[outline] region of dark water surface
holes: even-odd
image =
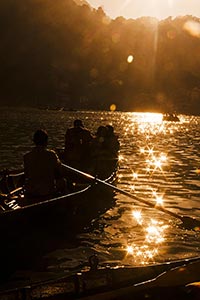
[[[180,122],[162,122],[161,114],[108,112],[74,112],[21,109],[1,109],[0,136],[0,168],[16,169],[22,167],[22,155],[31,149],[32,143],[31,139],[34,131],[40,127],[45,128],[49,134],[49,147],[64,147],[64,135],[67,127],[71,126],[75,118],[81,118],[87,128],[94,133],[99,125],[113,124],[120,141],[119,166],[116,185],[122,189],[132,193],[140,199],[144,199],[153,203],[163,202],[165,208],[179,215],[187,215],[200,220],[200,117],[180,115]],[[68,268],[77,269],[88,261],[90,255],[97,254],[101,264],[114,265],[137,265],[168,261],[200,255],[200,230],[193,231],[180,228],[179,220],[157,210],[116,192],[114,196],[115,205],[95,221],[93,229],[88,233],[76,234],[76,243],[64,248],[60,247],[55,251],[47,254],[45,258],[48,262],[45,271],[62,272],[68,272]]]

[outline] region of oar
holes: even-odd
[[[5,212],[5,210],[10,210],[10,209],[14,210],[20,207],[14,198],[11,197],[16,193],[18,193],[22,191],[23,189],[23,187],[19,187],[6,194],[1,194],[0,192],[0,204],[2,208]]]
[[[86,178],[92,180],[96,182],[104,185],[126,196],[144,204],[152,208],[154,208],[167,214],[177,219],[181,220],[183,228],[191,230],[191,229],[195,230],[199,230],[200,226],[200,220],[197,220],[193,218],[186,216],[181,216],[164,208],[160,206],[156,206],[152,203],[144,199],[138,197],[113,185],[107,182],[93,176],[84,172],[74,168],[65,164],[62,164],[62,166],[69,170]]]
[[[0,193],[0,197],[1,196],[5,198],[8,198],[14,194],[19,192],[23,190],[23,187],[19,187],[15,189],[6,194],[4,194]]]

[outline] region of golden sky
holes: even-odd
[[[174,17],[184,15],[191,15],[195,16],[200,17],[200,0],[86,0],[90,5],[96,8],[102,6],[104,10],[111,18],[115,18],[121,15],[127,18],[137,18],[143,16],[150,16],[155,17],[159,19],[164,19],[170,16]]]

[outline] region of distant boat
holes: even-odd
[[[163,121],[174,122],[179,122],[180,120],[176,114],[168,113],[167,113],[163,115],[162,119]]]
[[[64,105],[63,107],[61,106],[47,106],[45,109],[48,111],[64,111],[65,109]]]

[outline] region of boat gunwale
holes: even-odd
[[[0,213],[0,219],[2,215],[13,214],[17,211],[19,213],[24,210],[28,210],[34,207],[44,206],[49,204],[60,200],[63,199],[75,196],[83,193],[87,191],[91,188],[96,185],[99,185],[98,181],[95,181],[99,178],[95,178],[95,180],[93,180],[92,179],[93,183],[85,183],[83,188],[80,189],[63,195],[58,196],[48,199],[25,205],[26,206],[19,206],[18,208],[14,209],[8,209]],[[104,180],[106,182],[107,182],[111,181],[114,177],[115,172],[113,171],[109,177]],[[11,176],[21,176],[25,173],[22,172],[21,173],[15,174],[11,174]],[[23,187],[18,187],[18,188],[14,190],[15,191],[17,192],[19,190],[23,190]],[[11,192],[7,195],[14,195],[14,192],[12,191],[9,191]],[[8,199],[12,201],[12,198]],[[86,188],[85,185],[85,184],[87,184]]]
[[[49,288],[55,288],[55,294],[49,297],[64,296],[68,296],[72,295],[73,299],[80,298],[86,298],[91,296],[100,295],[104,295],[108,293],[116,292],[124,289],[135,288],[137,293],[138,289],[139,290],[145,289],[146,287],[151,288],[151,284],[157,280],[160,277],[168,272],[191,265],[200,262],[200,256],[194,257],[167,262],[147,265],[145,266],[134,266],[136,267],[121,266],[117,268],[111,267],[106,267],[93,270],[93,269],[85,271],[84,270],[74,274],[70,275],[61,276],[52,279],[40,281],[34,283],[30,283],[20,287],[2,290],[0,288],[0,296],[11,293],[15,293],[18,295],[23,294],[25,300],[28,299],[38,299],[38,296],[30,298],[31,293],[36,294],[38,288],[38,292],[42,292],[42,289]],[[138,283],[134,283],[131,279],[123,281],[118,280],[119,276],[113,273],[116,273],[122,271],[135,271],[136,273],[141,269],[153,269],[166,266],[166,270],[161,271],[163,272],[152,273],[151,278],[145,280]],[[90,287],[90,281],[92,280],[96,281],[98,273],[100,274],[100,284],[95,287]],[[61,283],[65,284],[65,288],[72,289],[67,293],[58,293],[57,288],[62,289]],[[89,285],[87,289],[87,281],[89,278]],[[48,295],[47,297],[43,297],[43,299],[49,299]],[[15,298],[11,298],[17,300],[22,298]],[[55,286],[57,283],[57,287]]]

